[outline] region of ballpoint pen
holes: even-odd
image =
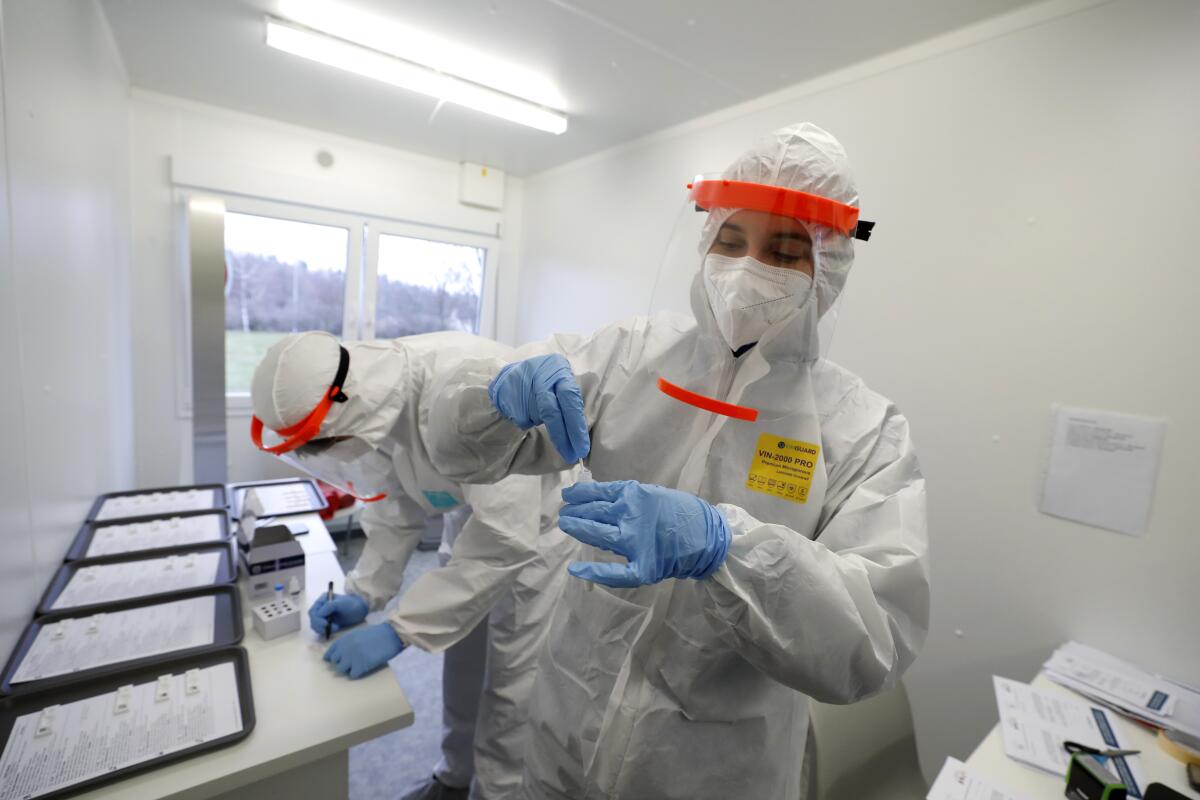
[[[328,585],[326,601],[331,603],[334,598],[334,582],[331,580]],[[332,621],[331,617],[326,617],[325,630],[324,635],[327,640],[330,638]]]

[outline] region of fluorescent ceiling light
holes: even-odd
[[[561,134],[567,130],[567,115],[563,112],[429,66],[298,25],[267,17],[266,43],[271,47],[444,101],[457,104],[554,134]]]
[[[445,73],[513,95],[545,107],[565,111],[567,104],[558,88],[546,75],[458,41],[443,38],[402,23],[393,17],[374,14],[363,10],[356,3],[343,0],[277,0],[277,18]],[[495,40],[495,31],[489,31],[489,41],[496,47],[504,46],[511,54],[517,43]]]

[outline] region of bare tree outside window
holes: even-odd
[[[254,368],[271,345],[288,332],[320,329],[341,337],[349,238],[347,228],[230,212],[225,213],[225,243],[228,274],[226,286],[226,388],[228,392],[248,392]]]
[[[352,229],[360,237],[364,229],[358,224],[323,224],[228,211],[225,216],[226,294],[226,390],[231,394],[248,393],[254,369],[269,347],[290,331],[325,330],[341,338],[347,301],[356,305],[350,310],[361,314],[366,295],[346,299]],[[484,277],[487,255],[486,248],[380,232],[378,239],[375,291],[375,337],[384,339],[444,330],[478,333],[480,329]]]
[[[375,322],[376,338],[391,338],[434,331],[453,330],[478,333],[479,329],[486,249],[470,246],[381,233],[379,240],[378,273]]]

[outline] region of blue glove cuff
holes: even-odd
[[[494,408],[503,416],[518,426],[521,430],[526,430],[534,425],[534,421],[530,419],[527,409],[512,408],[510,401],[516,397],[521,397],[520,393],[506,393],[507,397],[502,399],[500,395],[508,374],[522,362],[516,362],[504,366],[488,384],[488,393],[489,399]]]
[[[356,594],[348,594],[345,594],[347,598],[357,602],[358,606],[358,613],[360,613],[363,620],[370,611],[370,604],[366,599]]]
[[[391,636],[394,641],[395,649],[396,647],[395,654],[398,654],[404,650],[406,646],[404,642],[396,632],[390,623],[384,622],[386,623],[380,623],[380,627],[385,629]]]
[[[727,556],[732,537],[727,522],[718,509],[705,501],[701,500],[705,510],[708,545],[707,549],[708,559],[700,562],[689,576],[695,579],[704,579],[716,572],[721,566]]]
[[[500,408],[498,396],[500,387],[505,377],[514,367],[515,363],[503,366],[493,379],[489,382],[487,391],[489,399],[492,404],[500,413],[505,414],[504,410]]]

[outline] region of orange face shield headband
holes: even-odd
[[[819,224],[849,236],[865,241],[869,239],[874,223],[859,219],[859,208],[807,192],[770,185],[731,180],[714,179],[697,181],[688,185],[690,198],[700,210],[708,211],[718,207],[753,210]]]

